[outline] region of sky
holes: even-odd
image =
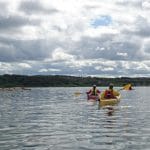
[[[110,77],[150,77],[150,0],[0,0],[0,74],[41,75],[60,75],[83,76]]]

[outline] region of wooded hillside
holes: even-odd
[[[130,78],[126,77],[116,78],[107,78],[89,77],[81,77],[69,76],[51,75],[44,76],[38,75],[33,76],[19,75],[1,75],[0,78],[0,87],[19,87],[17,86],[26,87],[60,87],[66,87],[85,86],[91,86],[94,84],[96,84],[98,86],[108,86],[110,82],[111,83],[112,83],[116,86],[122,86],[128,83],[130,83],[134,86],[150,86],[150,78],[143,77],[139,78]]]

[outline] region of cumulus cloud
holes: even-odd
[[[20,63],[17,65],[23,68],[31,68],[31,66],[27,63]]]
[[[25,17],[19,16],[15,15],[17,16],[0,16],[0,30],[8,30],[10,28],[16,28],[28,25],[33,25],[33,26],[38,24],[39,22],[36,20],[32,20],[32,21],[29,19]]]
[[[22,11],[26,13],[27,14],[37,14],[41,13],[46,14],[56,13],[57,11],[57,9],[53,8],[51,8],[44,6],[42,2],[35,0],[31,1],[25,1],[21,2],[20,6],[19,7],[20,11]]]
[[[58,48],[54,50],[52,54],[52,60],[57,61],[65,61],[70,60],[74,58],[75,57],[71,55],[64,52],[64,50],[60,48]]]
[[[59,0],[55,1],[43,0],[25,0],[1,0],[0,5],[0,70],[0,74],[8,73],[23,74],[51,74],[80,75],[105,76],[150,76],[150,43],[149,45],[150,37],[150,21],[149,17],[150,13],[149,8],[149,0],[114,0],[110,2],[110,0],[101,1],[93,0],[81,0],[77,1],[73,0],[64,0],[66,1]]]

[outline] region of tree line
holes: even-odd
[[[6,74],[4,75],[0,75],[0,87],[70,87],[87,86],[91,86],[94,84],[96,84],[98,86],[108,86],[110,82],[111,83],[112,83],[116,86],[123,86],[126,84],[130,83],[134,86],[150,86],[150,78],[148,77],[139,77],[135,78],[123,77],[112,78],[98,77],[79,77],[73,76],[55,75],[36,75],[32,76],[22,75],[12,75]]]

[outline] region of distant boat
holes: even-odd
[[[123,89],[124,90],[133,90],[132,85],[130,84],[128,84],[124,86]]]
[[[26,88],[22,87],[22,90],[32,90],[30,88]]]

